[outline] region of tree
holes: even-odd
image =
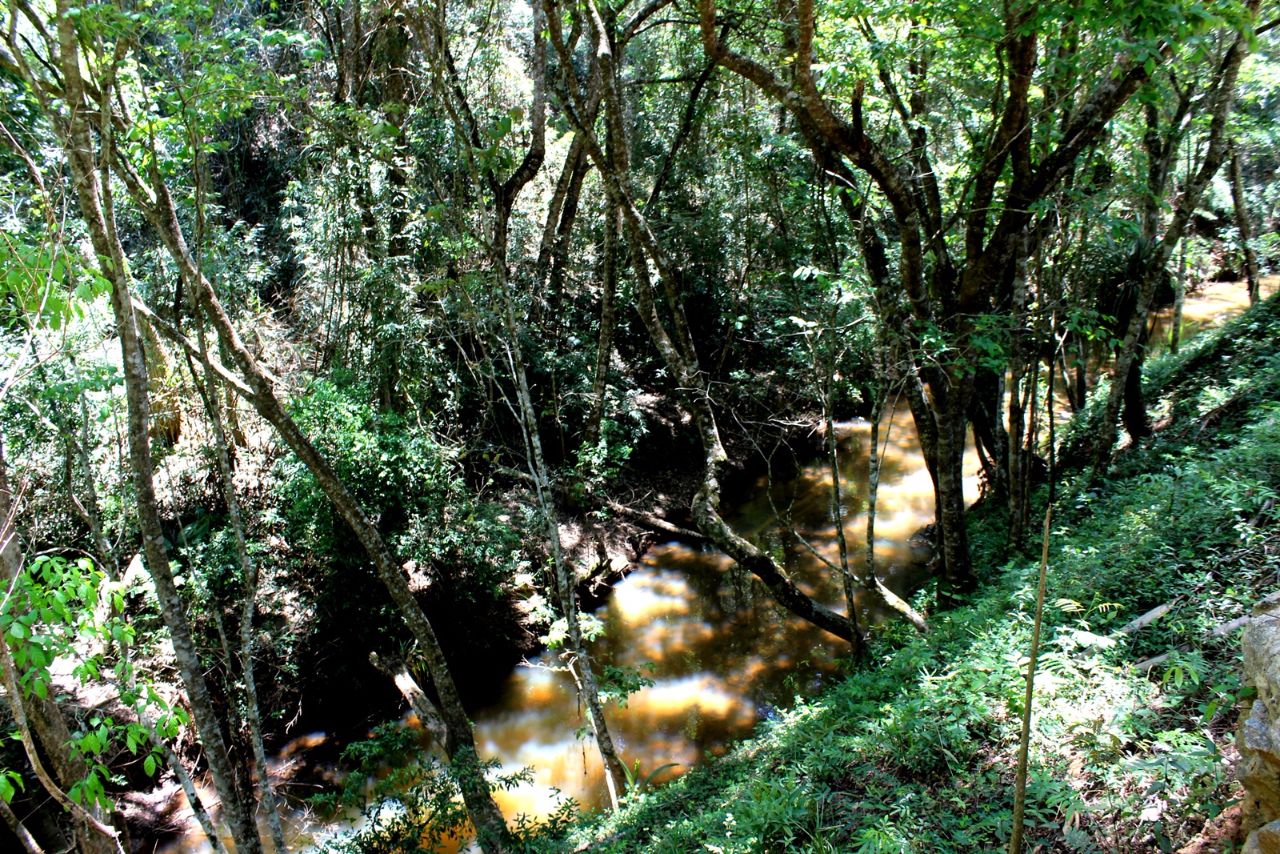
[[[123,33],[94,29],[86,16],[71,17],[65,4],[58,8],[56,41],[31,9],[21,11],[55,62],[37,71],[22,58],[24,46],[9,40],[8,50],[55,128],[72,168],[82,213],[89,226],[103,276],[111,282],[112,301],[121,335],[130,413],[129,440],[146,556],[191,699],[197,726],[237,845],[250,852],[262,848],[245,796],[237,791],[217,712],[210,702],[176,590],[155,501],[151,467],[145,365],[137,338],[126,256],[115,231],[111,174],[124,183],[131,200],[155,231],[205,317],[246,378],[226,377],[301,459],[364,546],[428,664],[448,731],[446,750],[483,846],[502,851],[510,842],[510,833],[489,791],[475,748],[472,730],[431,623],[412,594],[402,568],[368,516],[283,406],[269,377],[243,342],[189,248],[177,208],[157,161],[154,143],[128,152],[113,143],[119,128],[124,136],[137,125],[122,99],[114,98],[115,74],[131,46],[141,43],[131,28],[146,25],[148,18],[130,19]],[[102,75],[90,82],[81,78],[81,40],[97,45],[92,66]],[[117,34],[110,53],[96,40]],[[148,164],[139,168],[131,154],[150,155]],[[98,118],[96,145],[87,119]]]
[[[1116,421],[1123,404],[1126,409],[1126,426],[1134,440],[1149,433],[1141,390],[1140,373],[1147,320],[1155,292],[1201,198],[1227,156],[1229,141],[1226,134],[1240,69],[1253,36],[1252,25],[1259,3],[1251,0],[1243,8],[1244,30],[1231,37],[1206,94],[1210,124],[1203,156],[1194,174],[1190,175],[1168,225],[1158,238],[1159,206],[1174,166],[1191,96],[1189,89],[1179,93],[1171,120],[1162,130],[1159,104],[1150,101],[1145,108],[1146,123],[1143,144],[1147,158],[1148,180],[1142,206],[1141,229],[1142,277],[1137,284],[1134,304],[1117,354],[1093,458],[1092,476],[1098,479],[1106,469],[1116,437]]]
[[[881,297],[882,323],[900,330],[913,364],[907,393],[935,488],[944,591],[965,592],[977,583],[969,554],[961,476],[966,426],[975,407],[998,411],[1000,382],[982,382],[984,375],[1000,375],[1004,365],[983,365],[982,354],[990,350],[989,321],[1009,312],[1016,272],[1053,232],[1056,221],[1043,202],[1073,179],[1078,162],[1103,138],[1109,123],[1160,66],[1170,61],[1182,43],[1199,36],[1236,9],[1151,5],[1116,15],[1109,7],[1024,4],[961,11],[946,5],[853,9],[820,25],[813,0],[786,5],[779,45],[760,33],[743,32],[772,63],[729,48],[718,32],[723,25],[745,30],[736,12],[720,13],[714,0],[698,0],[700,30],[707,53],[726,69],[752,82],[786,109],[817,160],[846,183],[846,210],[861,246],[864,267]],[[867,114],[867,105],[873,93],[892,115]],[[1008,448],[989,449],[1003,467]],[[954,166],[944,179],[938,172],[939,162]],[[864,191],[854,178],[864,175],[872,188]],[[890,249],[896,249],[896,271],[889,262]]]
[[[651,339],[678,385],[680,402],[697,429],[705,453],[702,483],[693,501],[693,515],[700,531],[744,568],[758,577],[782,606],[850,643],[856,631],[849,619],[820,604],[800,590],[769,554],[733,531],[720,514],[721,482],[729,463],[681,299],[678,274],[635,200],[630,174],[620,169],[630,160],[625,156],[607,157],[594,128],[585,121],[589,113],[583,82],[574,74],[575,62],[562,25],[562,10],[547,1],[546,6],[551,41],[558,56],[564,81],[561,105],[582,139],[588,154],[604,182],[607,194],[620,210],[630,252],[640,317]],[[575,30],[588,29],[594,56],[588,78],[600,74],[607,127],[612,124],[615,144],[626,138],[621,126],[625,109],[619,81],[618,60],[610,30],[597,5],[588,0],[584,22],[571,12]],[[660,310],[649,264],[656,269],[663,300]],[[639,11],[634,21],[650,14],[652,6]],[[664,323],[662,311],[670,318],[670,324]]]
[[[625,770],[614,745],[604,713],[597,677],[583,638],[576,596],[576,574],[564,555],[552,483],[545,457],[529,381],[523,340],[524,326],[516,317],[516,301],[509,263],[510,220],[519,195],[541,169],[545,158],[546,114],[545,74],[546,54],[541,5],[534,4],[532,17],[530,74],[533,84],[530,107],[530,144],[514,169],[504,176],[498,167],[499,157],[480,158],[476,168],[486,186],[491,212],[490,258],[505,340],[499,342],[515,385],[516,404],[526,449],[526,457],[550,553],[552,588],[566,627],[566,665],[587,707],[589,721],[605,768],[605,778],[612,805],[616,810],[626,782]],[[441,91],[449,98],[458,136],[468,141],[473,151],[482,150],[481,132],[453,60],[442,6],[429,20],[433,60]],[[549,233],[554,218],[549,216],[543,234]],[[570,170],[578,169],[571,156]]]

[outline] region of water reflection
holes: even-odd
[[[591,650],[599,664],[644,669],[655,683],[631,696],[624,708],[610,707],[610,725],[624,762],[645,774],[667,763],[680,763],[660,779],[680,773],[747,734],[777,707],[790,705],[796,695],[815,693],[848,650],[843,643],[775,605],[766,589],[720,553],[671,542],[651,550],[641,567],[620,582],[597,614],[607,629]],[[506,770],[531,767],[535,781],[499,798],[508,814],[545,815],[553,806],[556,789],[589,808],[607,805],[601,767],[591,738],[574,733],[586,722],[568,676],[555,670],[556,653],[548,652],[512,673],[500,703],[476,715],[477,740],[482,753],[501,757]],[[784,483],[771,484],[766,476],[744,495],[730,517],[735,528],[773,550],[801,589],[839,611],[845,610],[840,579],[796,538],[800,537],[827,560],[839,562],[835,527],[830,517],[830,475],[826,464],[819,461]],[[903,406],[885,417],[879,433],[884,444],[877,519],[877,567],[889,587],[907,593],[923,582],[919,546],[913,551],[910,535],[932,520],[933,485],[924,469],[909,412]],[[844,492],[843,522],[855,571],[864,563],[869,423],[854,422],[837,425]],[[979,463],[971,450],[966,458],[966,496],[976,497]],[[864,621],[887,618],[868,596],[858,604]]]
[[[1184,304],[1180,340],[1185,343],[1203,331],[1223,324],[1242,313],[1249,307],[1248,294],[1244,282],[1206,282],[1197,285],[1193,293],[1187,294]],[[1148,344],[1150,356],[1168,352],[1174,312],[1173,307],[1165,307],[1153,314]],[[1069,380],[1059,373],[1055,379],[1055,401],[1057,421],[1060,425],[1069,421],[1072,415],[1066,385]],[[1265,299],[1280,291],[1280,276],[1266,276],[1259,281],[1260,298]],[[1090,364],[1090,373],[1094,378],[1101,375],[1101,365]],[[1110,363],[1110,354],[1106,354],[1106,363]]]

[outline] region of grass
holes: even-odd
[[[1274,298],[1148,367],[1148,389],[1159,429],[1155,436],[1124,452],[1104,486],[1090,491],[1068,476],[1060,486],[1053,529],[1045,640],[1037,686],[1028,805],[1029,845],[1062,851],[1172,851],[1184,844],[1237,797],[1228,759],[1240,699],[1238,636],[1213,637],[1210,629],[1242,614],[1278,584],[1280,532],[1264,505],[1280,488],[1280,306]],[[985,585],[967,605],[933,616],[927,639],[896,625],[876,640],[874,659],[817,698],[801,700],[734,750],[655,791],[632,796],[617,814],[586,816],[563,837],[533,843],[547,851],[757,852],[761,851],[928,852],[995,850],[1007,844],[1012,812],[1012,779],[1037,564],[1034,554],[1005,554],[1002,512],[975,511],[970,526]],[[1117,630],[1148,609],[1168,601],[1174,609],[1150,626],[1127,636]],[[1156,668],[1138,669],[1136,662],[1173,651]]]

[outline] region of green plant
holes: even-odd
[[[310,802],[327,813],[353,808],[361,810],[362,822],[356,830],[338,834],[320,843],[316,850],[333,854],[429,854],[445,844],[466,840],[473,831],[452,768],[424,750],[418,733],[398,722],[388,722],[375,727],[370,738],[345,747],[340,761],[346,770],[339,791],[315,796]],[[532,850],[554,843],[577,816],[576,804],[562,798],[555,811],[540,821],[521,815],[514,824],[519,838]],[[486,764],[485,769],[495,790],[509,790],[533,781],[528,768],[509,774],[496,774],[497,762]]]
[[[639,795],[647,791],[655,780],[664,772],[674,768],[680,767],[680,763],[673,762],[662,764],[646,774],[641,773],[640,761],[636,760],[632,767],[628,767],[624,763],[623,767],[626,778],[628,792]]]
[[[155,741],[174,737],[187,720],[185,713],[165,702],[151,686],[138,684],[129,660],[108,654],[112,645],[127,646],[133,642],[134,629],[119,616],[124,610],[123,589],[119,583],[110,583],[88,558],[69,559],[56,555],[39,555],[24,568],[0,602],[0,636],[10,649],[23,694],[45,701],[55,695],[54,668],[69,666],[71,677],[86,686],[101,682],[109,674],[116,682],[123,702],[138,713],[138,720],[118,722],[111,716],[96,714],[85,719],[71,734],[70,749],[83,761],[87,774],[71,785],[67,793],[75,802],[113,809],[106,785],[121,782],[107,765],[108,757],[122,747],[134,756],[141,754],[145,773],[153,777],[164,759]],[[17,771],[0,768],[0,797],[9,802],[22,784]],[[154,732],[138,721],[156,720]]]

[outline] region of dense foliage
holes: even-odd
[[[161,781],[218,851],[221,828],[243,854],[293,847],[299,799],[272,753],[298,731],[332,732],[344,781],[322,780],[324,806],[369,812],[341,850],[427,850],[472,833],[485,851],[589,845],[602,850],[976,850],[1018,843],[1015,756],[1034,603],[1036,519],[1055,489],[1051,584],[1026,817],[1034,841],[1081,850],[1168,849],[1192,836],[1230,797],[1220,756],[1238,692],[1228,640],[1203,641],[1206,630],[1247,610],[1274,570],[1280,322],[1262,284],[1277,262],[1276,20],[1262,0],[991,2],[604,0],[462,3],[11,0],[0,14],[0,725],[19,736],[0,747],[0,846],[108,853],[165,836]],[[724,555],[723,579],[689,583],[691,612],[715,614],[730,582],[737,600],[768,597],[846,661],[840,683],[782,713],[754,741],[652,793],[672,764],[641,769],[611,731],[610,718],[650,677],[597,656],[604,624],[588,612],[656,540],[672,537]],[[504,816],[501,796],[530,783],[478,737],[472,719],[522,657],[543,650],[578,702],[565,730],[593,743],[612,815],[576,817],[565,801],[535,817]],[[875,526],[882,421],[909,409],[934,523],[910,539],[928,588],[906,602],[877,575]],[[1225,332],[1181,342],[1187,295],[1212,278],[1229,282],[1256,307]],[[815,492],[829,543],[806,542],[778,483],[816,458],[825,468]],[[851,476],[837,441],[839,424],[867,420],[869,460]],[[728,521],[761,476],[768,530],[740,530]],[[1129,636],[1115,628],[1166,600],[1177,614]],[[1171,308],[1168,356],[1151,363],[1160,309]],[[787,550],[807,544],[821,577],[794,573]],[[864,599],[904,615],[901,625],[869,626]],[[964,492],[968,453],[981,465],[981,496]],[[419,732],[386,723],[407,703]],[[1130,661],[1179,651],[1135,672]]]

